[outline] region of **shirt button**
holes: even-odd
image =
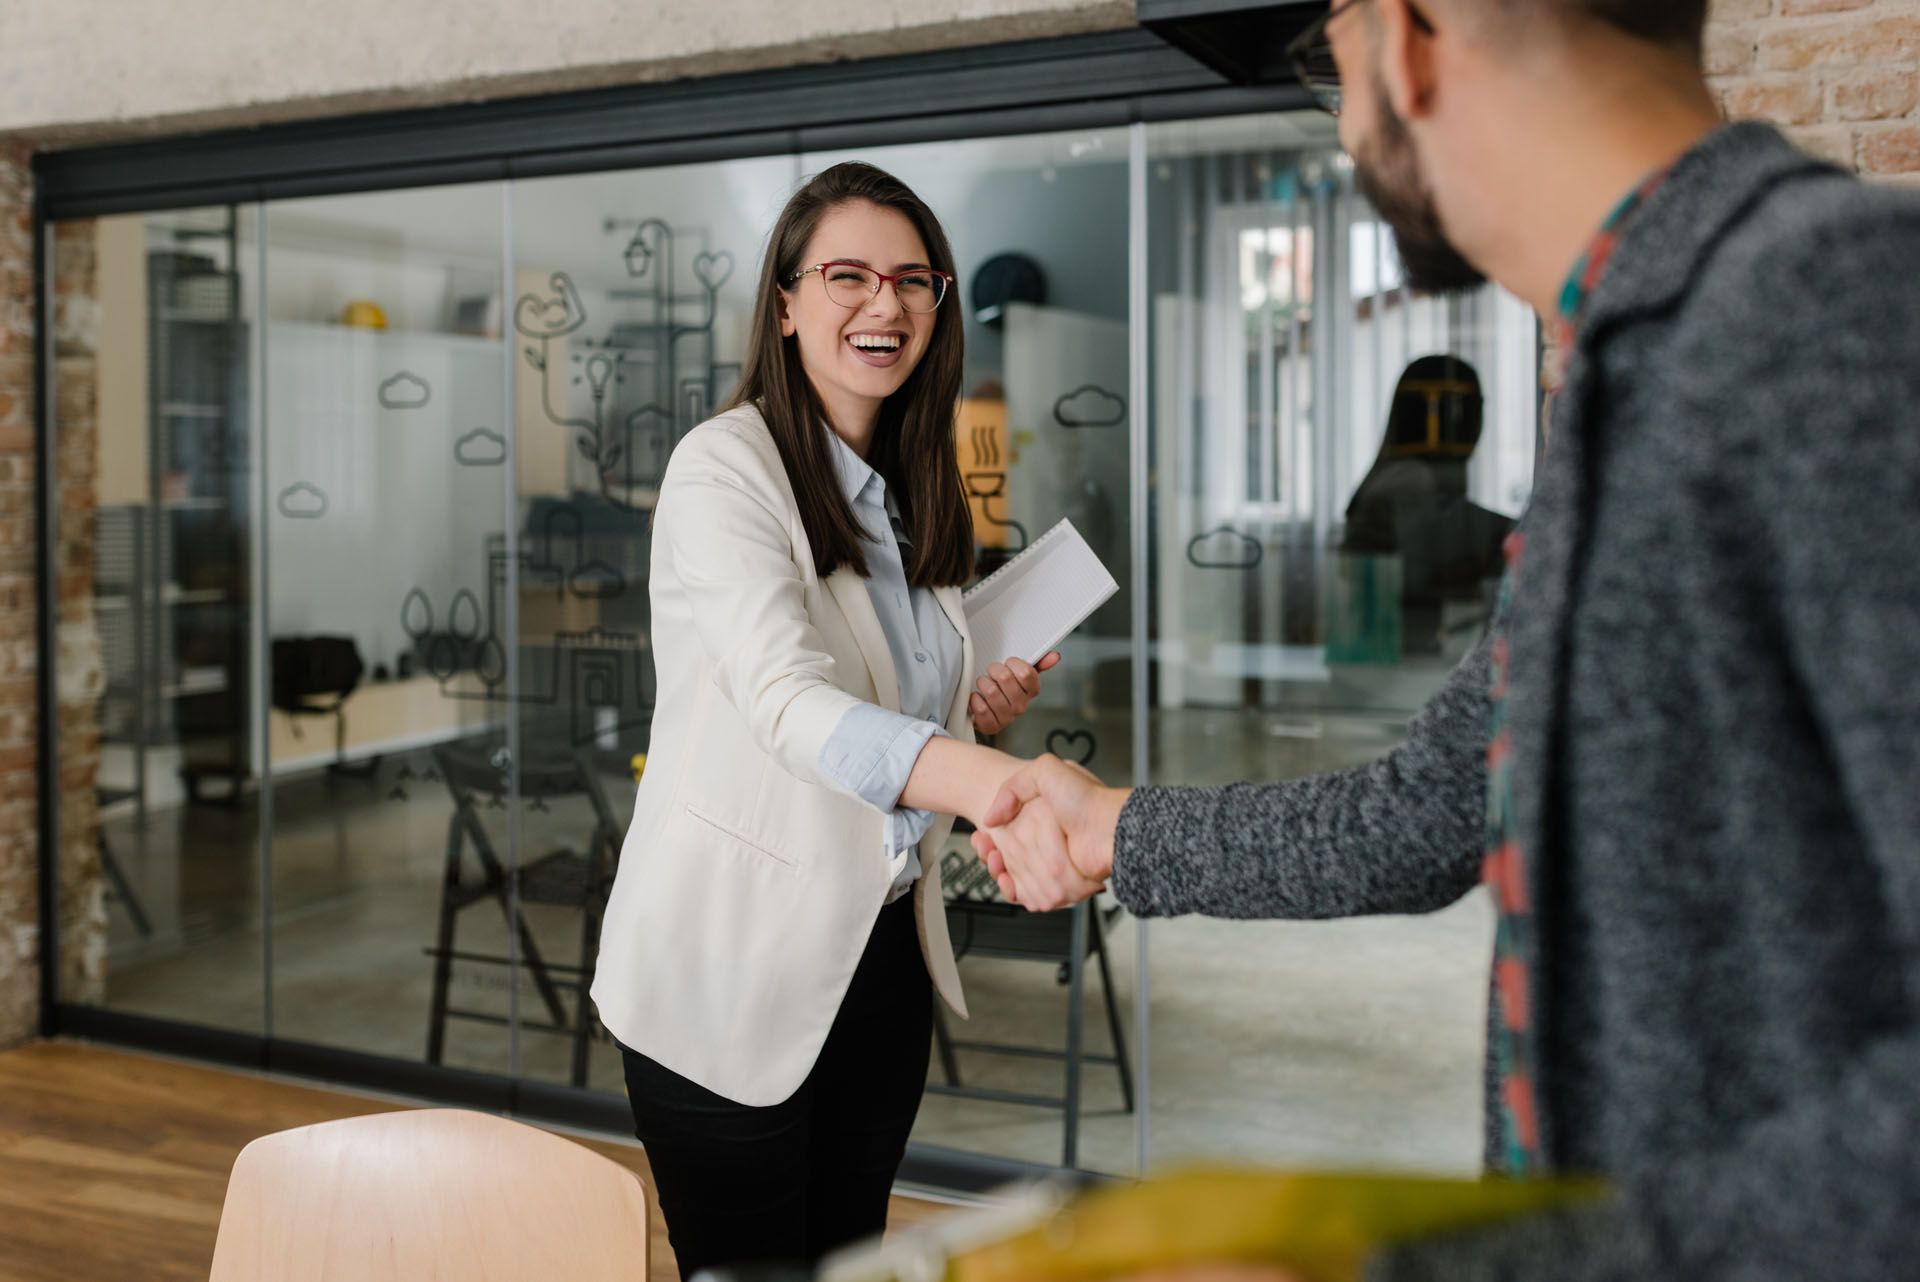
[[[928,656],[923,652],[916,652],[914,656],[916,662],[923,663],[928,662]]]

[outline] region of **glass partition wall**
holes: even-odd
[[[654,693],[647,606],[648,521],[668,452],[734,389],[767,230],[801,177],[855,156],[898,173],[941,215],[956,249],[968,364],[954,428],[985,570],[1069,518],[1123,585],[1069,640],[1038,704],[999,740],[1010,753],[1071,756],[1116,785],[1297,778],[1378,757],[1482,630],[1499,541],[1528,496],[1534,447],[1536,334],[1530,313],[1492,290],[1458,300],[1412,296],[1324,118],[1300,113],[937,143],[186,210],[58,225],[56,272],[87,275],[98,307],[58,327],[60,440],[83,440],[93,524],[89,634],[100,658],[98,812],[95,929],[62,933],[62,1002],[360,1057],[423,1089],[484,1075],[619,1107],[620,1058],[581,998],[647,744]],[[1121,1174],[1175,1155],[1470,1170],[1476,1154],[1488,918],[1476,899],[1429,919],[1309,924],[1134,920],[1112,899],[1037,919],[997,901],[960,834],[939,871],[973,1019],[941,1019],[915,1141],[932,1149]]]
[[[1538,341],[1531,312],[1489,288],[1460,298],[1415,297],[1402,282],[1389,233],[1355,191],[1352,168],[1320,119],[1252,118],[1153,127],[1147,146],[1152,600],[1145,623],[1154,638],[1146,748],[1152,783],[1202,785],[1295,778],[1366,763],[1393,748],[1409,719],[1483,633],[1502,564],[1501,542],[1531,491]],[[1232,1155],[1286,1163],[1469,1172],[1478,1169],[1490,910],[1478,894],[1436,916],[1323,923],[1248,923],[1189,918],[1153,923],[1151,937],[1151,1140],[1154,1156]]]

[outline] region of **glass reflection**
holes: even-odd
[[[1404,285],[1389,235],[1358,195],[1327,119],[1286,116],[1161,125],[1150,130],[1149,198],[1154,556],[1149,744],[1154,782],[1200,784],[1293,778],[1372,761],[1398,742],[1407,720],[1483,632],[1502,539],[1528,496],[1533,450],[1536,332],[1530,312],[1491,289],[1458,299],[1415,296]],[[1488,921],[1478,896],[1435,918],[1257,924],[1181,919],[1151,923],[1152,1149],[1155,1158],[1234,1155],[1293,1165],[1335,1164],[1461,1171],[1477,1170]]]
[[[255,777],[253,671],[255,521],[251,494],[250,361],[257,244],[251,208],[214,207],[68,223],[56,228],[57,368],[56,434],[87,449],[61,449],[62,484],[88,500],[82,510],[62,504],[62,540],[76,560],[68,572],[92,584],[88,598],[63,605],[62,688],[85,688],[88,663],[98,663],[97,702],[61,716],[62,777],[89,776],[93,803],[65,815],[61,993],[63,1000],[256,1034],[264,1030],[258,831],[250,800]],[[98,724],[97,760],[82,723]]]

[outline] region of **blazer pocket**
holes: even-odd
[[[683,808],[689,817],[709,827],[730,840],[780,865],[790,872],[798,870],[798,862],[793,856],[779,852],[743,832],[739,828],[704,811],[693,802],[682,802]]]

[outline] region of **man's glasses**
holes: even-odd
[[[1339,70],[1327,32],[1331,21],[1361,4],[1364,0],[1343,0],[1333,5],[1289,44],[1286,51],[1293,64],[1299,81],[1311,94],[1319,107],[1334,116],[1339,116],[1342,105],[1342,88]],[[1418,8],[1409,5],[1409,12],[1416,26],[1426,34],[1433,34],[1433,25]]]
[[[790,277],[788,283],[793,285],[809,274],[819,273],[830,300],[844,307],[855,308],[863,306],[877,295],[883,284],[892,282],[896,296],[903,310],[913,313],[929,313],[935,310],[948,292],[952,280],[946,273],[933,269],[915,269],[892,275],[853,263],[830,262],[805,268]]]

